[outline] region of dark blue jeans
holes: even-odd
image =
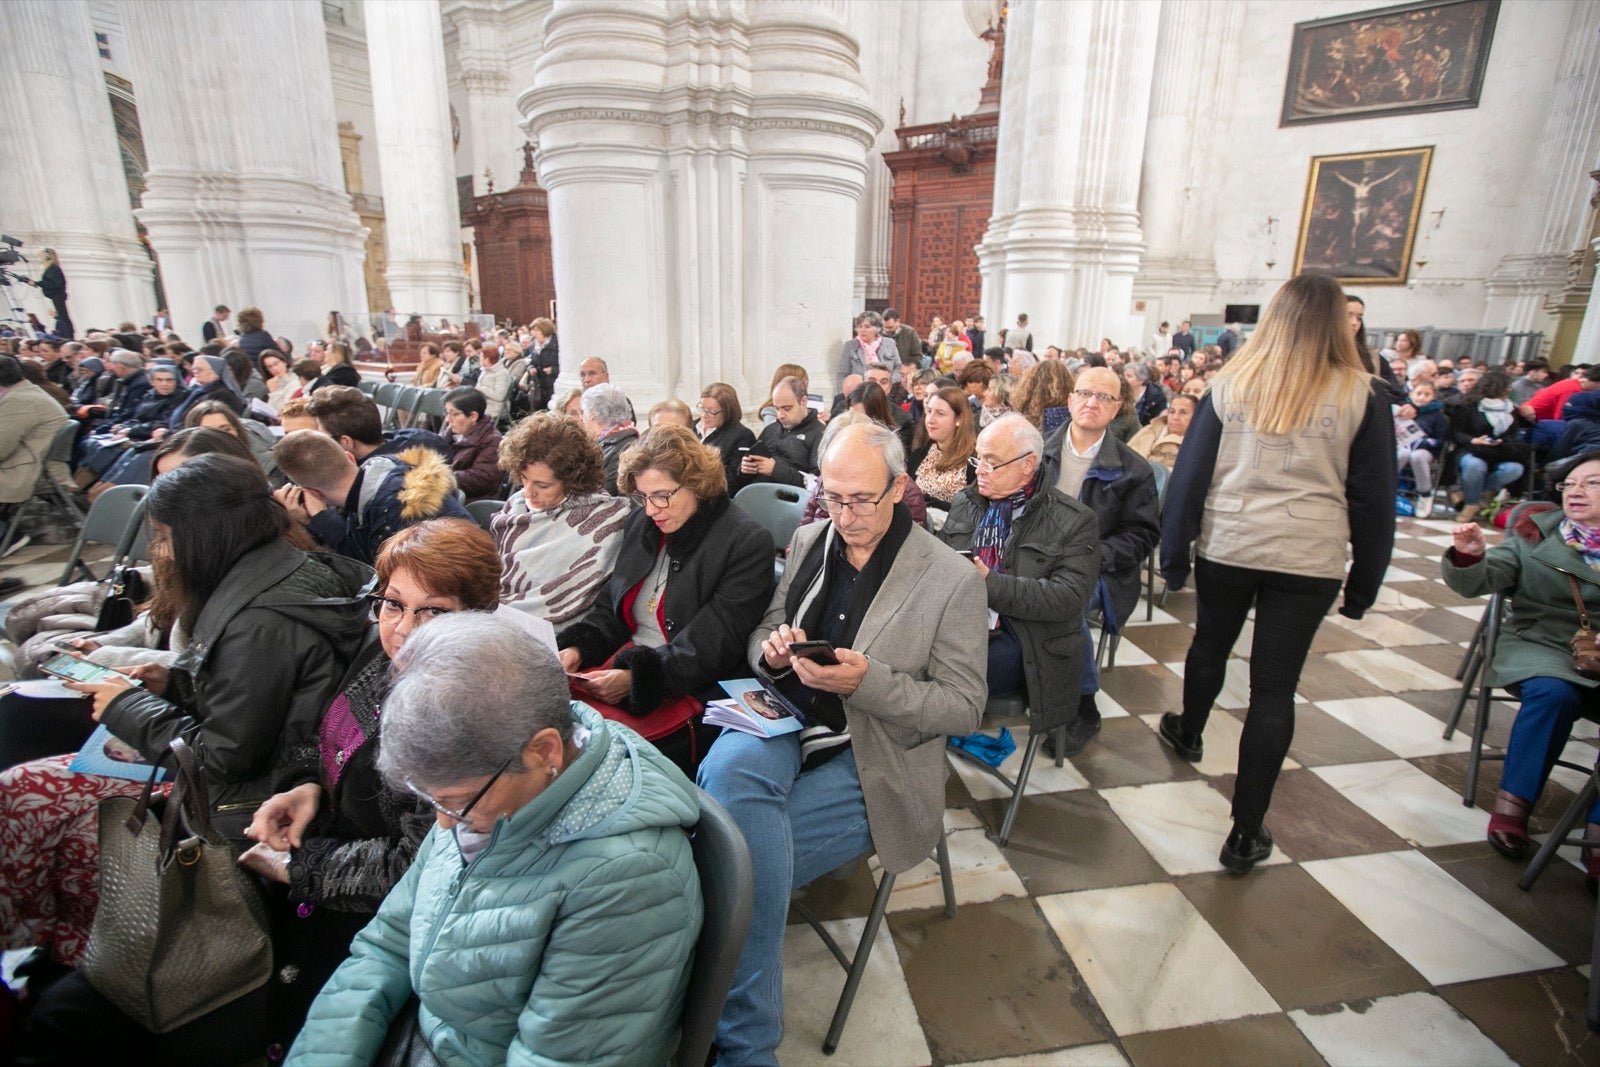
[[[1600,689],[1582,686],[1555,677],[1534,677],[1520,683],[1521,701],[1506,751],[1500,788],[1534,805],[1539,798],[1555,763],[1569,739],[1573,726],[1586,710],[1592,713],[1600,704]],[[1589,822],[1600,822],[1600,798],[1589,811]]]

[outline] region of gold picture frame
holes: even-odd
[[[1312,157],[1295,254],[1294,274],[1309,269],[1333,274],[1344,284],[1397,285],[1406,283],[1434,146]]]

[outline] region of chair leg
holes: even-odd
[[[1146,580],[1146,622],[1153,622],[1155,573],[1156,559],[1156,551],[1153,547],[1147,561]]]
[[[0,559],[9,550],[20,525],[24,509],[24,503],[12,504],[9,520],[6,524],[3,536],[0,536]]]
[[[1110,635],[1102,622],[1101,629],[1097,643],[1096,654],[1096,664],[1100,669],[1104,669],[1106,651],[1109,643]]]
[[[1556,854],[1557,850],[1566,842],[1574,827],[1584,816],[1597,797],[1596,777],[1592,774],[1583,789],[1565,811],[1538,852],[1528,865],[1518,882],[1519,888],[1528,891]]]
[[[997,844],[1004,846],[1008,841],[1015,818],[1022,802],[1033,763],[1044,735],[1038,732],[1031,732],[1013,788],[1012,796],[1003,819],[1002,826],[998,835],[995,839]],[[1057,751],[1061,750],[1058,738]],[[941,848],[944,841],[941,837]]]
[[[1600,905],[1596,907],[1596,927],[1591,950],[1591,970],[1587,1010],[1587,1021],[1589,1029],[1594,1032],[1600,1032]]]
[[[1065,758],[1064,752],[1066,741],[1066,726],[1056,728],[1054,734],[1055,766],[1059,768],[1064,766]]]
[[[1482,747],[1487,728],[1491,702],[1491,689],[1486,680],[1479,686],[1476,717],[1474,725],[1466,780],[1463,790],[1463,806],[1474,807],[1477,784],[1482,761]]]
[[[1481,652],[1486,622],[1485,618],[1480,617],[1476,628],[1469,643],[1468,650],[1455,674],[1457,680],[1466,681],[1471,673],[1470,664],[1474,663]]]
[[[1458,693],[1447,721],[1443,736],[1443,740],[1450,740],[1458,726],[1466,704],[1477,683],[1482,659],[1481,645],[1475,640],[1457,676],[1462,679],[1462,686]]]
[[[957,909],[957,905],[953,880],[953,874],[946,839],[941,829],[936,849],[936,858],[940,870],[942,887],[945,901],[945,913],[948,918],[955,918]]]
[[[853,1001],[870,957],[877,933],[885,914],[896,876],[886,871],[882,877],[853,959],[847,973],[846,981],[822,1047],[825,1054],[832,1055],[836,1050],[851,1009]]]

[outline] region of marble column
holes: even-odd
[[[0,38],[9,43],[7,60],[0,64],[0,97],[7,101],[6,120],[0,138],[0,189],[5,190],[5,210],[0,220],[5,232],[26,242],[21,252],[33,262],[15,268],[33,279],[42,271],[37,254],[42,247],[54,247],[67,278],[69,310],[80,332],[91,326],[114,327],[122,321],[148,322],[155,309],[152,264],[137,236],[105,84],[100,71],[87,0],[12,0],[0,5]],[[53,306],[35,290],[16,286],[14,292],[48,327],[54,324]]]
[[[169,0],[156,4],[126,0],[118,6],[127,30],[149,169],[143,203],[137,213],[159,258],[171,310],[180,333],[194,342],[215,304],[261,307],[269,331],[300,343],[325,333],[328,311],[355,313],[367,310],[362,270],[365,235],[344,188],[321,6],[281,0]],[[271,43],[272,61],[241,66],[236,50],[221,43],[238,40],[242,26],[249,26],[252,41]]]
[[[386,218],[387,278],[393,304],[401,314],[418,313],[429,319],[460,316],[467,311],[466,280],[462,264],[460,222],[439,0],[367,0],[364,6],[377,142]]]
[[[1600,364],[1600,270],[1596,270],[1589,294],[1587,305],[1572,356],[1569,362],[1573,364]],[[1591,255],[1600,261],[1600,238],[1596,238],[1590,245]]]
[[[1174,332],[1180,322],[1206,303],[1218,279],[1214,250],[1217,235],[1215,167],[1210,149],[1232,108],[1236,65],[1247,5],[1206,0],[1166,0],[1161,10],[1139,203],[1140,224],[1147,244],[1133,291],[1149,305],[1146,328],[1128,340],[1150,337],[1161,320],[1171,320]],[[1208,58],[1206,62],[1192,62],[1197,49]]]
[[[1137,208],[1158,30],[1159,0],[1085,0],[1064,4],[1051,0],[1014,0],[1009,8],[993,216],[978,252],[985,312],[996,330],[1026,312],[1038,344],[1090,345],[1102,336],[1130,337],[1138,322],[1131,315],[1132,288],[1144,243]]]
[[[892,223],[890,211],[893,177],[881,156],[899,148],[896,131],[899,109],[914,94],[917,52],[915,10],[911,5],[870,0],[851,0],[849,11],[851,27],[861,43],[861,70],[873,106],[884,122],[867,157],[867,177],[859,212],[856,243],[856,268],[852,294],[854,303],[863,308],[868,300],[887,300],[889,293]]]
[[[548,192],[566,384],[586,355],[602,355],[638,405],[668,395],[692,401],[704,384],[721,379],[748,396],[764,389],[776,364],[798,360],[823,377],[850,331],[858,202],[865,182],[865,155],[881,125],[861,81],[856,39],[847,30],[841,0],[773,0],[755,5],[679,0],[557,0],[545,24],[545,45],[530,88],[518,98],[527,132],[536,142],[539,182]]]
[[[1588,173],[1600,155],[1600,48],[1595,45],[1600,29],[1600,5],[1581,2],[1568,6],[1568,30],[1542,135],[1534,156],[1526,161],[1527,184],[1520,202],[1525,205],[1518,240],[1502,259],[1485,284],[1484,328],[1546,329],[1549,322],[1544,310],[1546,298],[1564,287],[1568,257],[1585,243],[1589,184]],[[1552,14],[1564,10],[1560,5],[1550,5]]]
[[[478,1],[453,5],[446,17],[454,32],[454,69],[464,95],[462,155],[468,158],[456,169],[463,174],[471,172],[476,196],[488,193],[485,171],[491,173],[495,189],[502,192],[515,186],[522,167],[520,116],[514,104],[507,53],[511,41],[506,31],[504,10],[497,6]]]

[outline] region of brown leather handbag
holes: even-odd
[[[1573,654],[1573,671],[1586,678],[1600,679],[1600,642],[1591,626],[1579,581],[1569,573],[1568,578],[1572,590],[1580,621],[1580,627],[1570,640]]]

